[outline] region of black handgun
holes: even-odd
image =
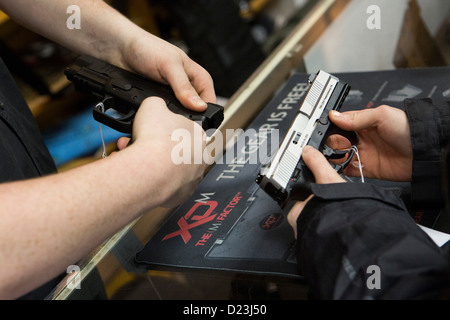
[[[256,179],[261,188],[275,200],[283,208],[292,200],[303,201],[311,194],[311,184],[315,181],[312,173],[306,166],[301,157],[304,146],[310,145],[323,153],[327,159],[342,159],[348,154],[348,158],[338,164],[329,162],[339,174],[352,160],[359,137],[356,132],[344,131],[329,121],[328,115],[331,110],[339,111],[350,89],[348,84],[321,70],[316,74],[311,75],[309,79],[310,87],[287,134],[284,138],[278,150],[269,165],[262,167]],[[340,134],[350,141],[352,147],[345,150],[334,150],[326,144],[327,138],[334,134]]]
[[[93,117],[98,121],[120,132],[131,134],[133,121],[136,113],[143,100],[148,97],[153,96],[157,96],[164,99],[169,109],[173,112],[182,115],[191,120],[200,122],[204,130],[213,129],[217,129],[223,121],[223,107],[212,103],[207,103],[207,109],[203,112],[195,112],[184,107],[177,99],[170,86],[162,84],[92,57],[86,55],[82,55],[75,61],[73,65],[67,68],[64,72],[67,78],[74,83],[75,88],[80,91],[98,98],[102,103],[98,104],[93,110]]]

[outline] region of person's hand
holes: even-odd
[[[206,108],[206,102],[216,103],[216,97],[212,78],[206,70],[187,56],[181,49],[153,35],[146,32],[139,32],[139,34],[132,38],[129,43],[123,51],[120,63],[115,63],[122,67],[148,77],[154,80],[171,86],[179,101],[186,107],[196,111],[204,111]],[[117,142],[118,149],[121,150],[129,144],[130,139],[126,137],[122,137]]]
[[[412,170],[412,150],[409,125],[406,114],[401,110],[388,106],[383,105],[373,109],[340,113],[332,111],[329,115],[331,121],[344,130],[357,132],[359,136],[358,150],[361,160],[365,177],[396,181],[410,181]],[[320,184],[345,182],[329,164],[327,159],[318,151],[306,145],[303,150],[302,157],[305,163],[314,175],[316,182]],[[288,214],[288,221],[293,228],[296,237],[298,217],[307,203],[314,196],[312,195],[306,200],[295,204]],[[334,134],[326,144],[335,149],[346,149],[350,147],[347,139]],[[360,172],[358,166],[348,165],[344,172],[347,176],[359,176]]]
[[[359,111],[351,111],[340,113],[333,111],[329,114],[330,120],[343,130],[350,131],[356,131],[359,136],[358,150],[363,168],[363,173],[365,177],[393,181],[410,181],[412,172],[412,148],[411,144],[409,123],[405,112],[399,109],[384,105],[373,109],[367,109]],[[349,147],[346,139],[336,135],[330,137],[329,146],[335,149],[344,149]],[[349,176],[360,176],[359,168],[351,164],[343,172]]]
[[[142,174],[151,173],[153,181],[149,181],[149,192],[158,193],[163,200],[162,207],[175,207],[188,199],[202,179],[206,168],[206,164],[203,158],[196,157],[196,152],[202,154],[206,145],[206,135],[200,125],[182,116],[169,111],[163,99],[152,97],[144,100],[137,113],[133,125],[133,143],[126,148],[136,150],[138,161]],[[173,157],[173,150],[179,143],[183,143],[182,150],[189,153],[189,157],[182,163]],[[181,142],[175,141],[174,136],[175,132],[180,132],[184,135]],[[125,148],[127,140],[120,140],[125,142],[121,149]]]
[[[204,111],[206,108],[206,102],[216,103],[216,97],[212,78],[206,70],[187,56],[181,49],[147,32],[143,32],[134,36],[123,51],[121,62],[124,67],[145,76],[162,83],[169,84],[172,88],[179,101],[186,107],[195,111]]]
[[[323,155],[322,153],[310,146],[304,146],[302,153],[302,158],[306,165],[311,171],[313,174],[315,179],[315,183],[321,184],[338,183],[344,183],[345,181],[332,167],[328,161]],[[298,201],[292,208],[289,213],[287,218],[289,223],[292,227],[294,231],[295,237],[297,237],[297,221],[298,217],[308,201],[314,196],[310,195],[305,201]]]

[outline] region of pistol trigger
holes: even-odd
[[[325,144],[323,149],[322,152],[324,156],[328,159],[342,159],[348,152],[348,150],[336,150],[332,148]]]

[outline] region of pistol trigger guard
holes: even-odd
[[[347,159],[342,163],[338,164],[330,162],[330,165],[339,173],[341,173],[347,166],[352,160],[355,154],[355,150],[356,144],[352,144],[352,145],[349,149],[343,150],[337,150],[330,147],[326,144],[324,144],[323,147],[322,152],[326,159],[330,160],[334,160],[341,159],[345,157],[345,155],[348,155]],[[358,139],[354,140],[352,141],[358,141],[356,140]]]
[[[348,156],[346,160],[342,163],[338,164],[332,163],[330,161],[330,165],[339,173],[343,173],[342,172],[352,160],[355,154],[355,151],[354,144],[350,149],[346,150],[340,150],[344,155],[347,154],[348,154]],[[338,158],[330,158],[333,159],[340,159]],[[329,148],[333,150],[335,149]]]
[[[325,144],[322,151],[323,155],[329,160],[330,159],[336,160],[334,159],[341,159],[350,151],[346,150],[336,150],[332,148]]]
[[[341,159],[348,154],[347,159],[342,163],[338,164],[330,163],[335,170],[340,174],[352,160],[352,159],[355,154],[355,147],[357,146],[359,139],[357,132],[353,131],[345,131],[333,124],[332,123],[327,133],[327,137],[332,135],[337,134],[346,138],[350,142],[351,146],[349,149],[343,150],[336,150],[330,147],[324,143],[322,152],[327,159],[331,159],[335,160],[337,159]]]
[[[359,138],[357,132],[353,131],[346,131],[338,127],[332,123],[327,133],[327,137],[336,134],[344,137],[349,141],[352,146],[356,146],[358,144]]]
[[[93,110],[93,116],[95,120],[108,126],[120,132],[130,134],[132,130],[132,126],[135,114],[135,112],[131,107],[128,113],[115,117],[111,116],[106,113],[109,109],[115,110],[117,112],[125,111],[125,109],[123,108],[116,107],[115,99],[111,97],[106,97],[104,100],[96,105]]]

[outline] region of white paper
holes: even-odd
[[[432,240],[440,247],[444,245],[446,242],[450,240],[450,234],[445,233],[432,229],[419,225],[420,228],[429,235]]]

